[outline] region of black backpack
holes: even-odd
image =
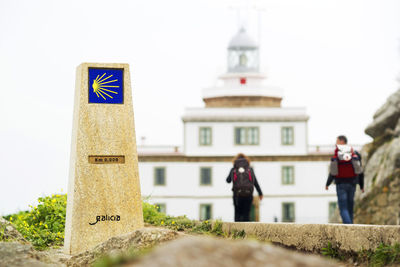
[[[254,180],[252,176],[251,171],[249,164],[246,159],[242,158],[241,158],[237,160],[236,160],[234,165],[233,176],[233,188],[234,194],[235,196],[244,197],[249,197],[253,195],[254,187]]]

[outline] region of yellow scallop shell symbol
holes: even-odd
[[[107,80],[113,76],[114,75],[109,75],[109,76],[103,79],[103,78],[106,74],[105,72],[100,78],[99,76],[101,75],[98,75],[92,84],[93,91],[97,96],[98,97],[102,97],[105,101],[106,99],[106,97],[113,98],[109,93],[118,94],[118,93],[107,88],[117,88],[120,86],[112,85],[105,85],[108,84],[118,81],[117,79],[113,80]]]

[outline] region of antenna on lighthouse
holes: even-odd
[[[262,12],[266,12],[266,8],[263,6],[261,1],[255,0],[232,0],[230,6],[229,4],[229,9],[235,10],[237,18],[237,29],[247,28],[249,21],[252,16],[251,11],[255,11],[257,15],[257,41],[259,46],[261,44],[262,24]]]
[[[237,29],[244,28],[242,27],[246,26],[244,20],[243,21],[241,12],[247,7],[247,5],[244,0],[240,0],[238,1],[232,1],[232,3],[227,7],[230,9],[236,11],[236,16],[237,22],[236,20],[237,25]]]
[[[262,31],[262,13],[267,11],[266,10],[265,8],[260,6],[255,5],[254,4],[253,9],[257,11],[257,38],[258,46],[261,48],[261,44],[262,36],[261,37]],[[260,48],[259,55],[260,65],[261,67],[261,56],[262,48],[261,50]]]

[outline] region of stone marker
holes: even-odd
[[[128,64],[117,64],[83,63],[77,69],[70,166],[64,248],[67,254],[76,254],[92,248],[111,237],[130,232],[143,226],[143,221],[135,132],[129,68]]]

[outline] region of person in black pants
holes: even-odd
[[[250,221],[250,212],[253,199],[252,193],[254,186],[259,194],[259,199],[261,200],[263,199],[263,195],[253,170],[250,166],[250,161],[248,157],[241,153],[234,158],[233,163],[233,167],[230,171],[229,175],[226,179],[227,183],[234,183],[232,190],[234,192],[233,196],[233,200],[235,211],[235,222],[243,222]],[[237,190],[234,190],[235,186],[235,182],[238,174],[242,166],[244,166],[244,169],[248,169],[249,173],[248,174],[249,179],[251,188],[251,193],[248,195],[240,195]]]

